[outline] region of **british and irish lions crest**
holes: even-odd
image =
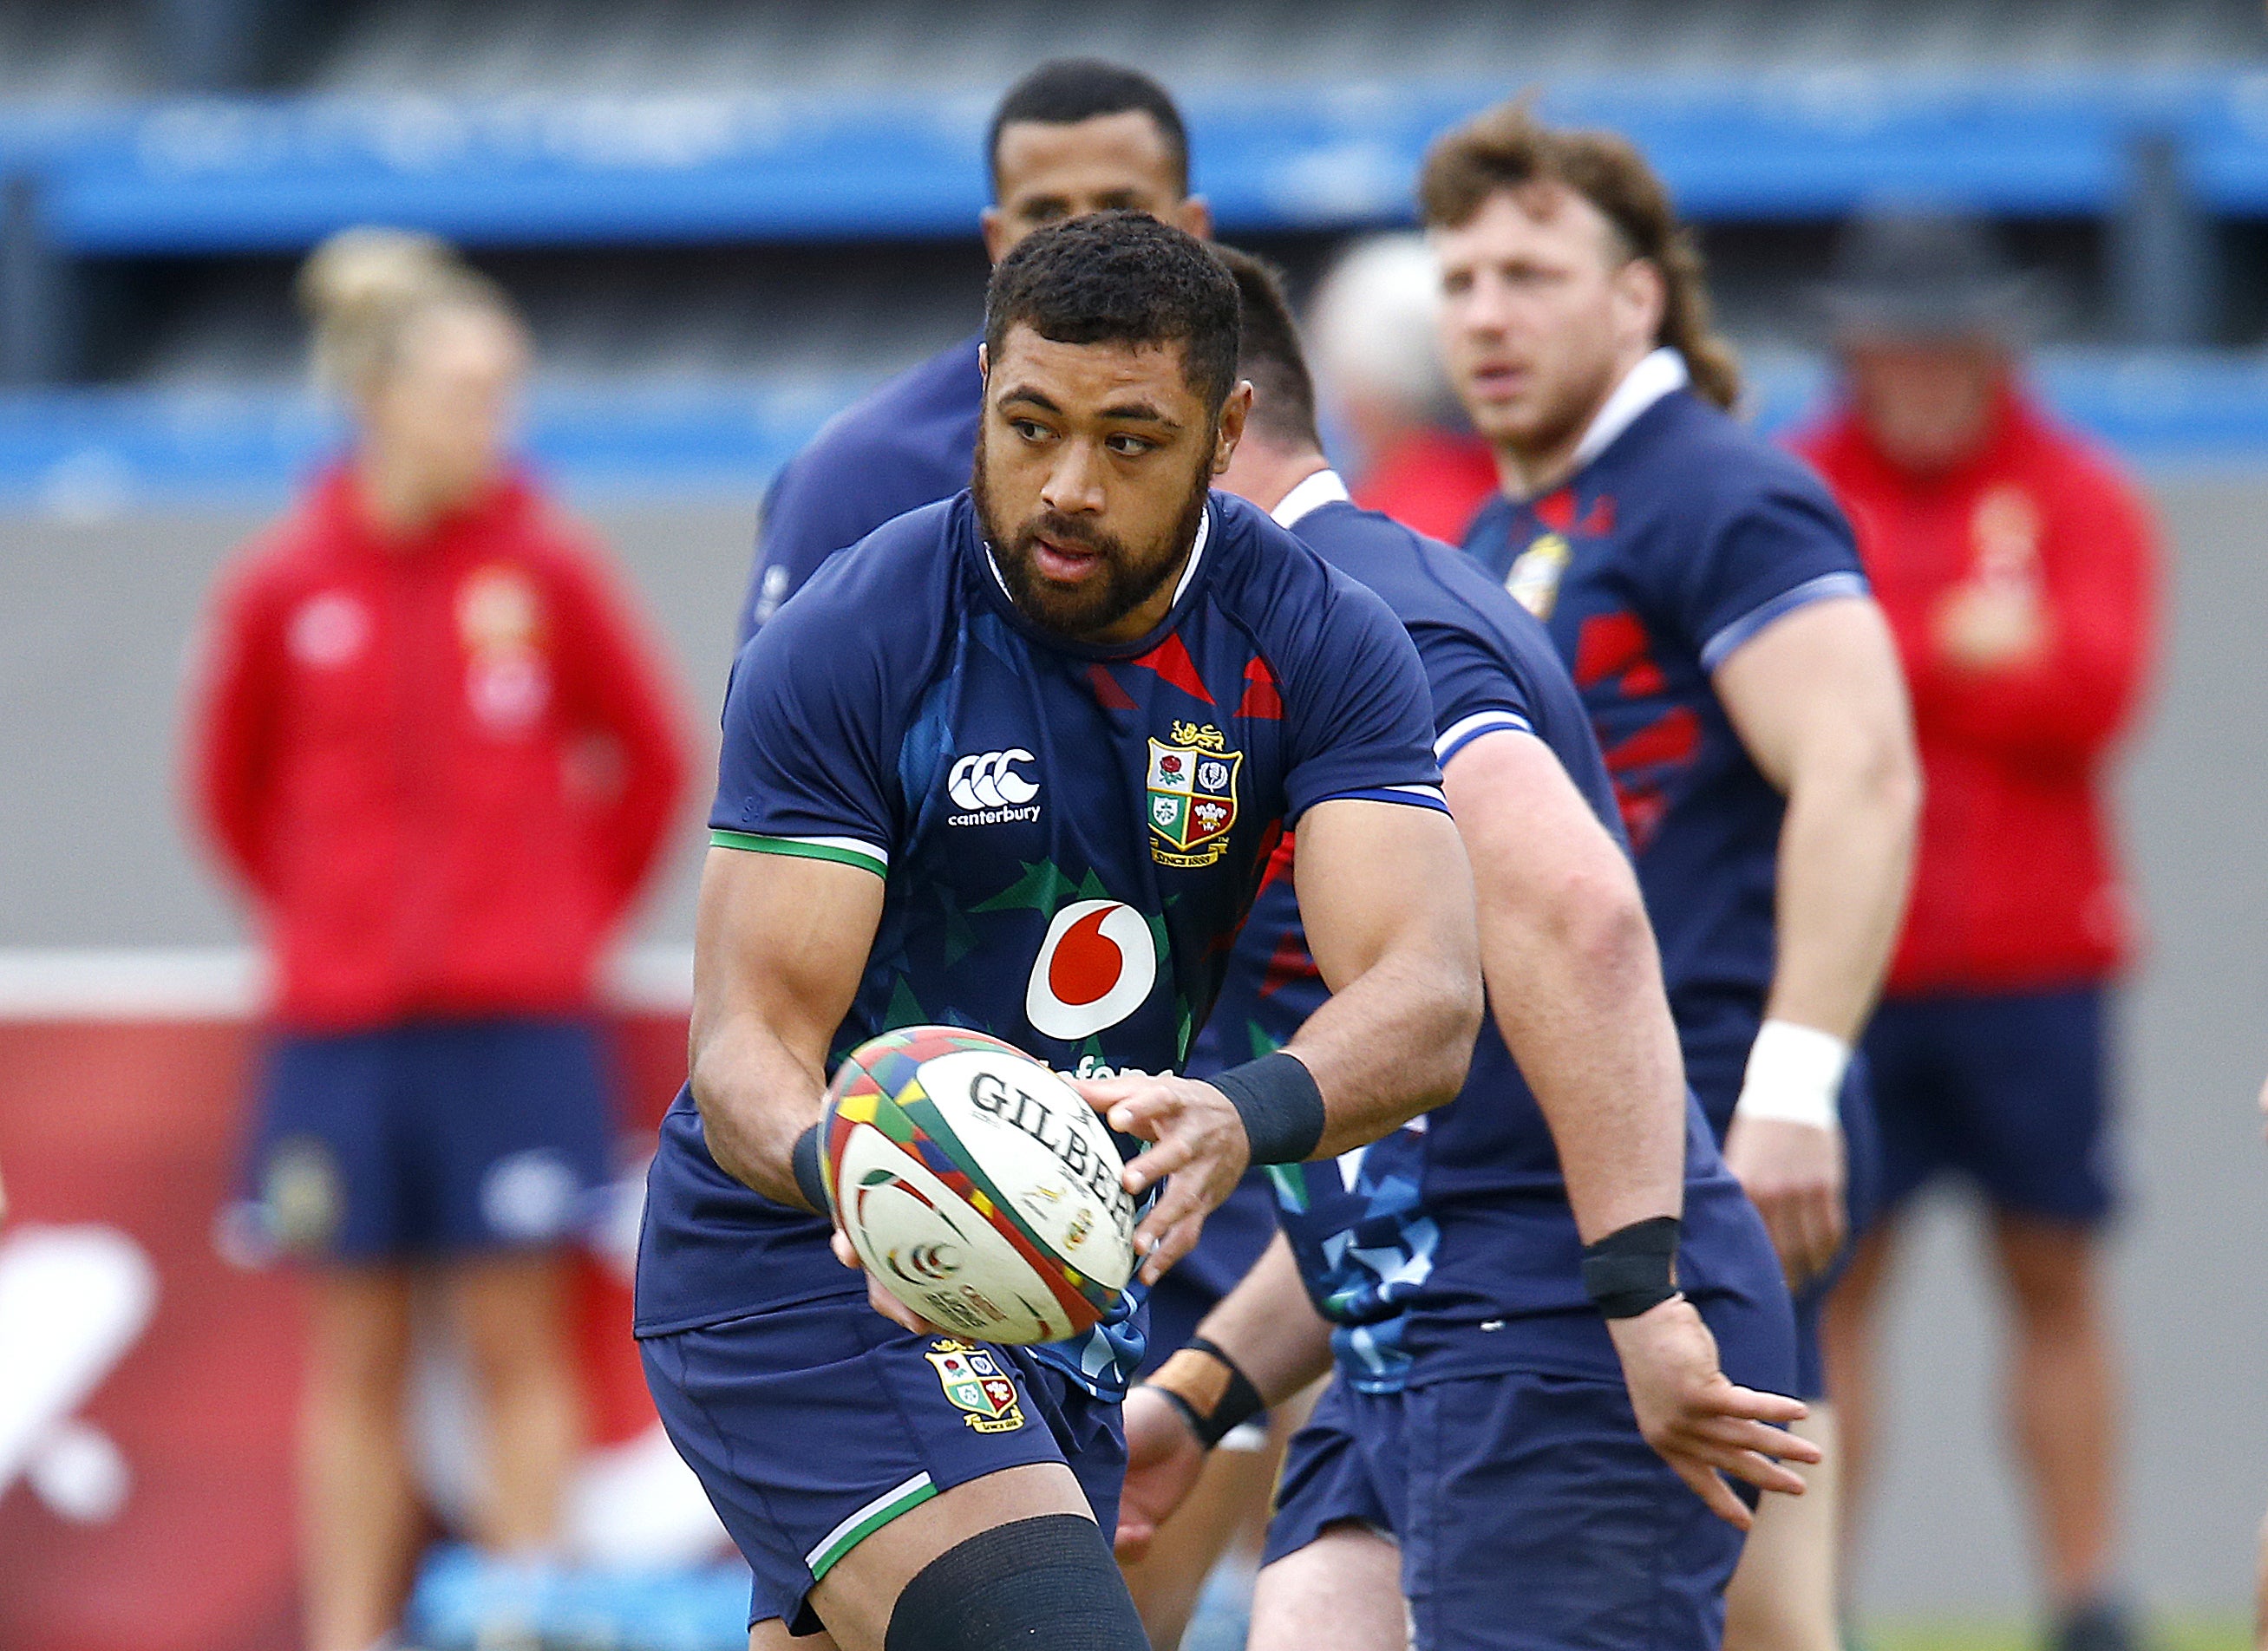
[[[1197,725],[1175,720],[1167,740],[1150,738],[1146,799],[1153,860],[1160,864],[1179,869],[1212,866],[1225,855],[1237,812],[1236,784],[1243,753],[1226,750],[1223,732],[1210,724]]]
[[[933,1340],[924,1356],[936,1371],[947,1400],[962,1412],[967,1427],[981,1433],[1001,1433],[1020,1429],[1026,1420],[1013,1379],[1002,1368],[995,1354],[986,1347],[959,1339],[941,1338]]]
[[[1568,540],[1555,531],[1540,534],[1513,562],[1504,583],[1507,591],[1537,620],[1547,621],[1551,618],[1559,588],[1573,554]]]

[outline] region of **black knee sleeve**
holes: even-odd
[[[1055,1513],[995,1527],[957,1545],[927,1566],[906,1585],[891,1611],[884,1651],[1149,1651],[1149,1644],[1107,1540],[1093,1521],[1075,1515]]]

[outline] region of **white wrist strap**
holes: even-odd
[[[1838,1094],[1851,1056],[1851,1046],[1830,1033],[1790,1021],[1771,1018],[1759,1029],[1748,1060],[1734,1117],[1797,1123],[1830,1129],[1838,1125]]]

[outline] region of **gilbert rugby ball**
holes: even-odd
[[[1111,1311],[1133,1271],[1134,1206],[1119,1181],[1123,1158],[1101,1118],[1056,1073],[1000,1039],[961,1028],[922,1025],[886,1033],[864,1044],[842,1061],[822,1108],[822,1171],[834,1211],[871,1276],[912,1311],[954,1335],[1015,1346],[1060,1340],[1089,1329]]]

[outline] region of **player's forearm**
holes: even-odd
[[[1535,1094],[1550,1129],[1580,1233],[1587,1244],[1636,1222],[1682,1212],[1686,1113],[1683,1061],[1663,989],[1654,941],[1634,881],[1624,866],[1620,882],[1603,874],[1566,878],[1540,898],[1492,904],[1484,888],[1481,935],[1491,1009],[1506,1043]]]
[[[706,1145],[719,1168],[764,1196],[793,1207],[805,1207],[790,1160],[796,1138],[817,1120],[825,1082],[822,1070],[799,1057],[758,1018],[745,1015],[707,1027],[696,1017],[691,1046],[690,1088],[702,1118]]]
[[[1466,1075],[1483,1007],[1476,965],[1461,947],[1415,936],[1410,944],[1396,946],[1329,999],[1307,1022],[1287,1047],[1314,1075],[1326,1107],[1323,1131],[1311,1158],[1328,1158],[1382,1137],[1419,1114],[1454,1099]]]
[[[1331,1366],[1330,1324],[1314,1309],[1300,1278],[1287,1240],[1279,1232],[1244,1278],[1202,1321],[1197,1333],[1232,1358],[1269,1405],[1279,1404],[1327,1372]]]
[[[1822,1031],[1845,1041],[1854,1039],[1871,1011],[1903,919],[1911,867],[1921,786],[1910,743],[1902,730],[1852,733],[1840,741],[1822,739],[1793,775],[1778,856],[1778,957],[1766,1016]]]

